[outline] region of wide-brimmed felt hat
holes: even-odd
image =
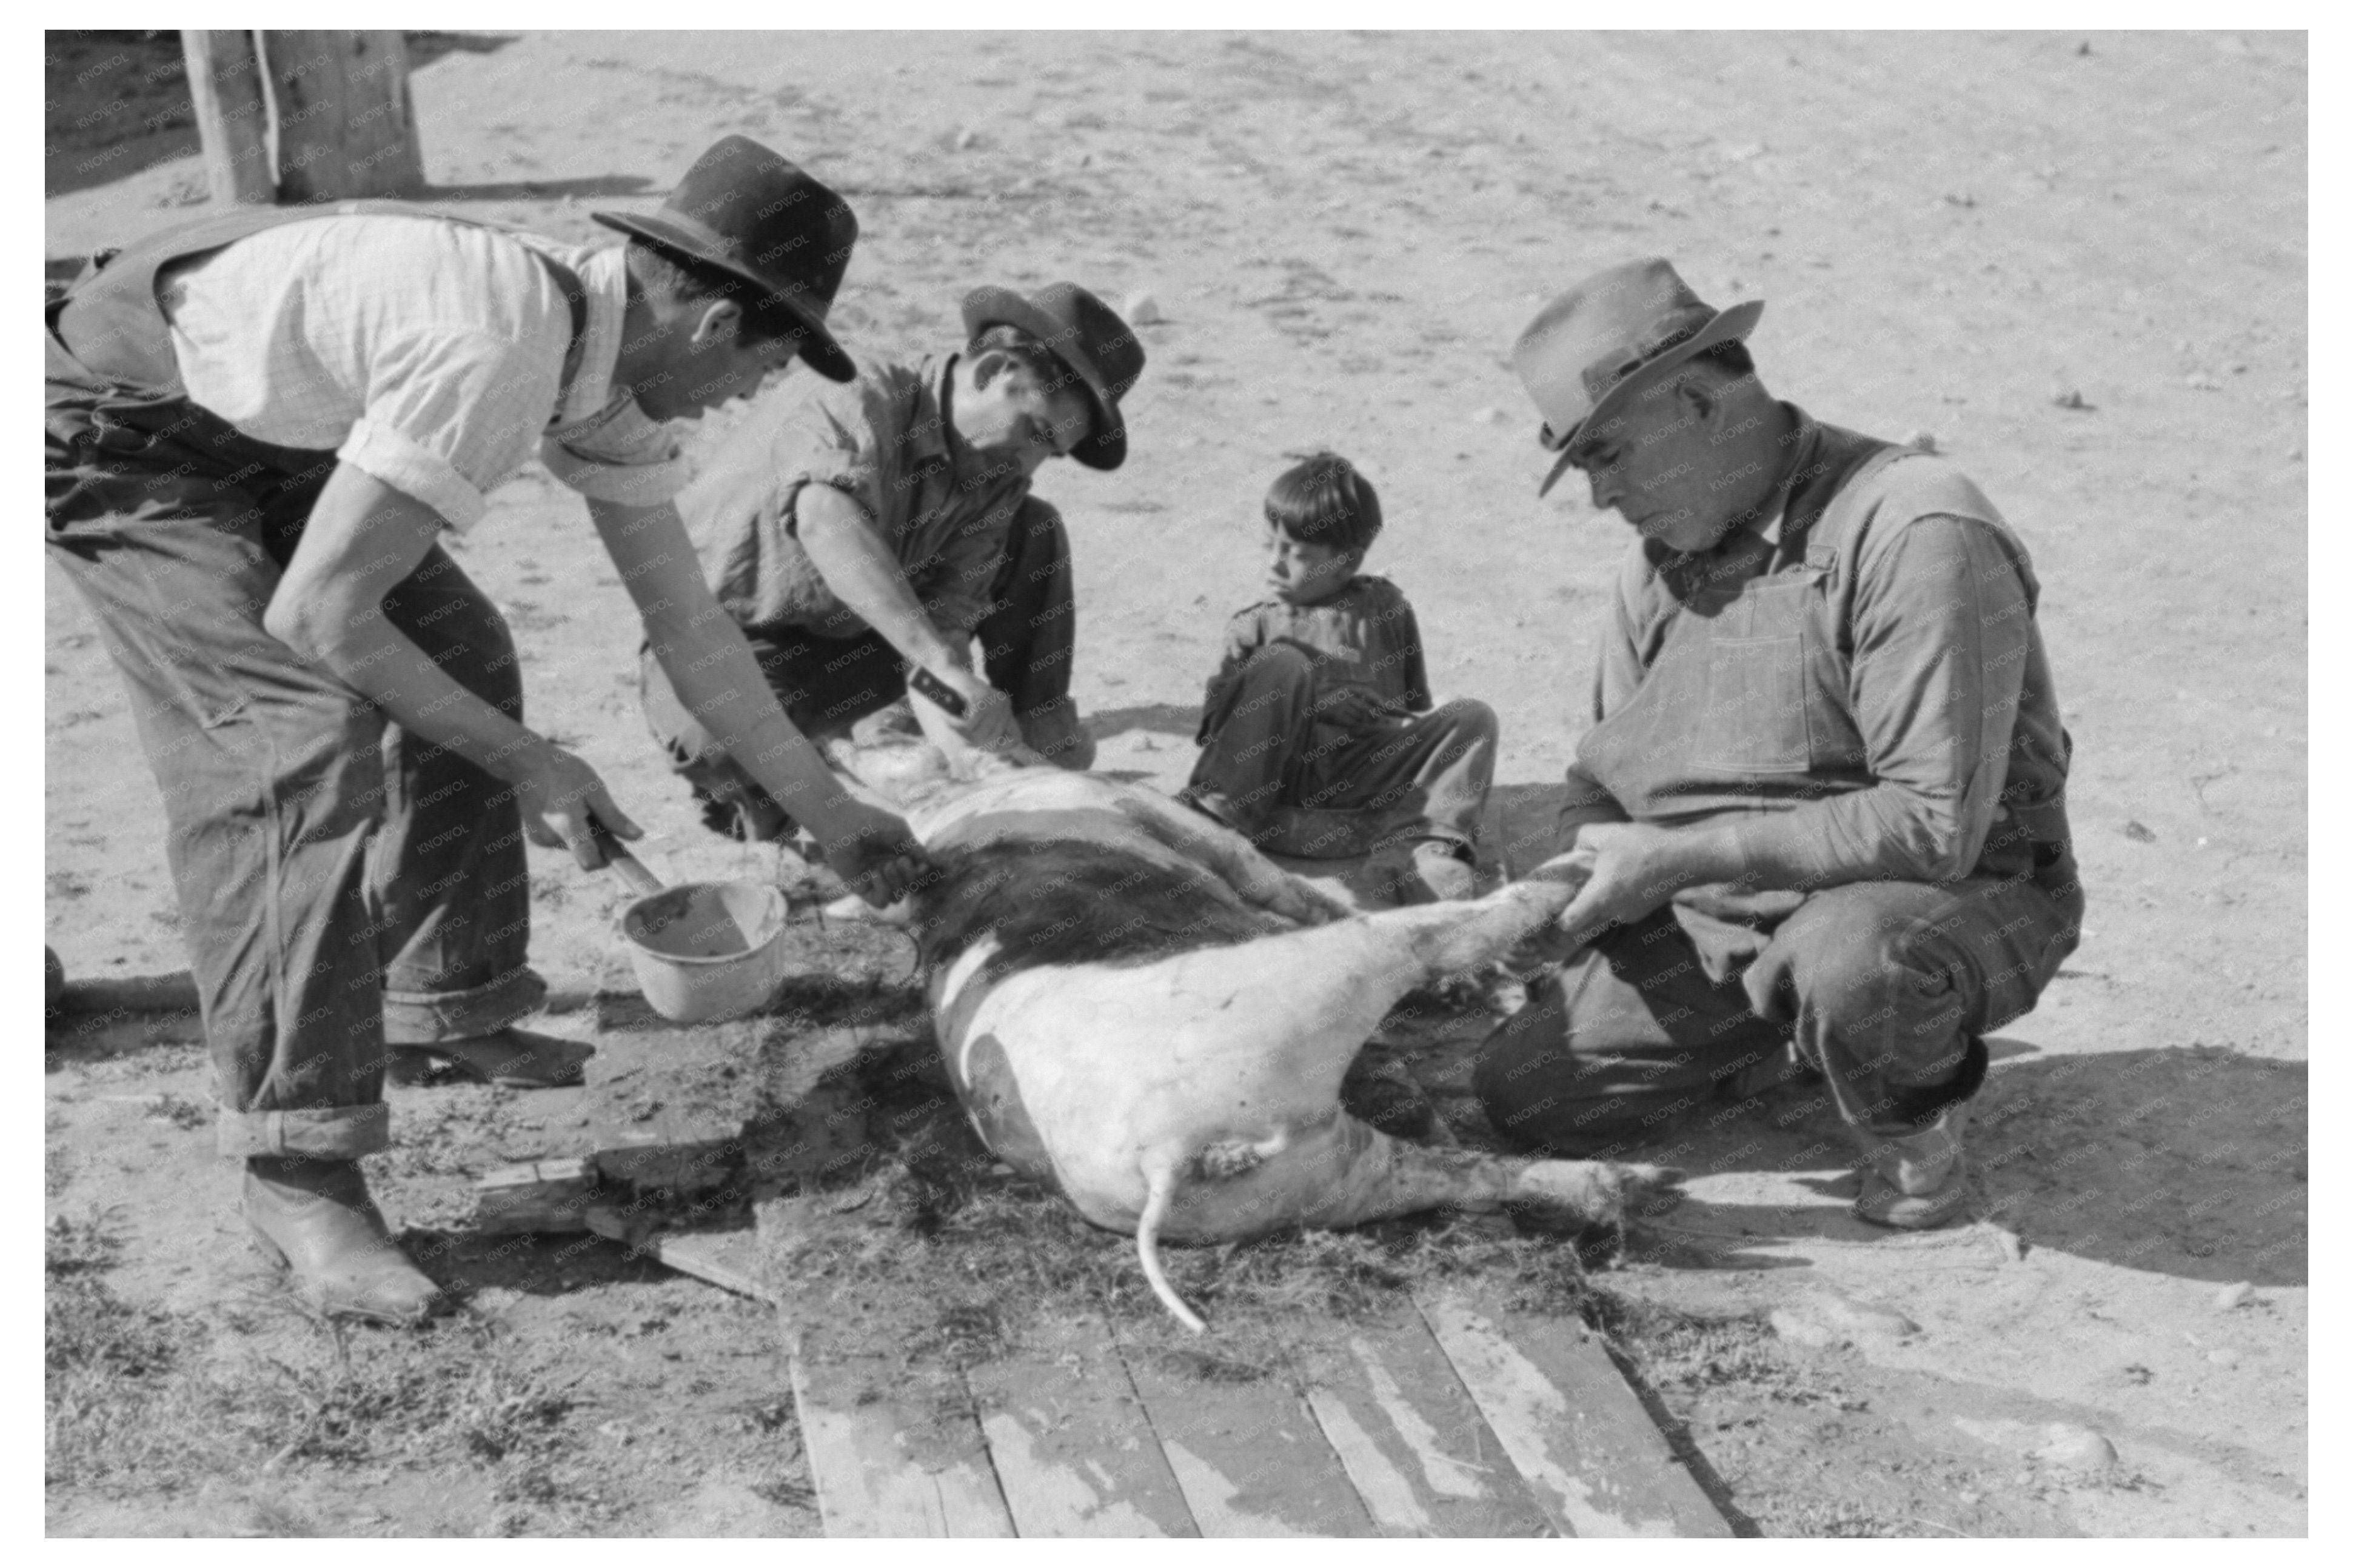
[[[1765,308],[1762,300],[1746,301],[1720,311],[1700,300],[1664,258],[1646,258],[1603,268],[1550,300],[1520,336],[1513,350],[1513,364],[1545,420],[1539,438],[1545,447],[1563,453],[1538,489],[1540,497],[1551,489],[1569,463],[1569,447],[1583,427],[1607,421],[1638,390],[1708,349],[1749,335]]]
[[[596,221],[673,253],[673,258],[723,271],[754,286],[800,324],[799,355],[821,374],[839,383],[853,379],[855,367],[824,324],[860,230],[855,216],[844,199],[790,161],[744,136],[733,135],[720,140],[700,157],[655,214],[642,216],[598,211],[590,214]]]
[[[998,286],[974,289],[963,300],[962,314],[969,336],[976,336],[990,325],[1009,324],[1040,342],[1075,374],[1087,391],[1096,409],[1092,430],[1070,454],[1083,465],[1104,470],[1116,469],[1124,459],[1127,440],[1118,402],[1142,374],[1146,356],[1133,329],[1096,296],[1075,283],[1056,281],[1028,296]]]

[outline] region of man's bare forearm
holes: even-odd
[[[944,665],[964,665],[954,642],[934,626],[886,542],[867,524],[855,501],[824,486],[808,486],[796,497],[797,537],[833,593],[906,658],[937,672]]]
[[[788,720],[765,680],[743,634],[712,600],[700,617],[687,605],[676,612],[649,613],[645,619],[652,647],[681,701],[717,743],[788,811],[824,839],[846,792],[819,752]]]
[[[1671,883],[1662,897],[1696,886],[1739,881],[1746,873],[1738,838],[1728,826],[1709,824],[1662,830],[1671,835],[1660,873],[1662,879]]]
[[[792,725],[762,673],[743,632],[716,602],[673,505],[637,508],[591,501],[590,513],[642,618],[650,646],[680,700],[722,748],[821,840],[832,841],[844,828],[852,799],[812,744]]]

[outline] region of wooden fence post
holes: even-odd
[[[216,203],[291,203],[418,194],[424,183],[409,89],[405,42],[398,31],[185,30],[181,36],[211,194]]]
[[[247,31],[182,29],[184,52],[211,196],[216,204],[271,204],[278,190],[267,144],[265,94],[252,34]]]
[[[279,200],[285,203],[417,195],[424,184],[408,84],[405,42],[399,31],[269,30],[260,34],[260,55],[269,95],[272,156]]]

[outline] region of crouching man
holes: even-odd
[[[1982,1035],[2029,1010],[2076,940],[2083,908],[2063,798],[2069,752],[2035,616],[2038,586],[2027,552],[1978,489],[1943,460],[1818,422],[1763,389],[1745,345],[1762,302],[1715,311],[1655,258],[1605,269],[1549,303],[1515,346],[1515,366],[1546,419],[1543,444],[1561,453],[1545,489],[1572,463],[1586,473],[1596,509],[1613,508],[1636,529],[1603,633],[1591,725],[1577,746],[1549,873],[1582,881],[1559,925],[1576,955],[1483,1045],[1474,1086],[1500,1131],[1556,1154],[1604,1155],[1660,1134],[1715,1096],[1746,1094],[1801,1065],[1818,1071],[1865,1157],[1857,1214],[1880,1225],[1926,1229],[1962,1214],[1962,1118],[1988,1068]]]
[[[1067,534],[1057,510],[1029,492],[1034,475],[1060,456],[1105,471],[1123,463],[1127,444],[1118,402],[1141,374],[1145,357],[1132,330],[1089,290],[1061,282],[1026,297],[1000,288],[976,289],[964,301],[964,351],[902,364],[858,357],[850,383],[757,405],[679,500],[719,604],[747,632],[769,686],[795,724],[818,741],[919,724],[935,744],[1017,752],[1024,747],[1066,767],[1086,768],[1094,752],[1069,696],[1075,625]],[[643,667],[647,721],[696,794],[713,829],[751,839],[790,833],[791,820],[677,702],[663,667],[649,652]],[[907,692],[911,666],[955,693],[961,715]]]

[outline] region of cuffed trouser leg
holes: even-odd
[[[1947,888],[1908,882],[1856,883],[1818,893],[1786,919],[1742,979],[1754,1011],[1792,1027],[1799,1053],[1824,1074],[1829,1092],[1849,1125],[1880,1136],[1903,1136],[1950,1103],[1975,1094],[1987,1068],[1982,1036],[2028,1012],[2074,942],[2082,910],[2054,899],[2031,879],[1972,879]]]
[[[263,630],[259,622],[280,574],[259,540],[255,505],[233,487],[124,470],[116,511],[94,511],[51,536],[52,553],[89,604],[122,679],[166,808],[168,858],[216,1072],[221,1152],[353,1159],[386,1146],[380,963],[366,895],[366,846],[383,806],[382,722],[376,710]]]
[[[388,1045],[407,1047],[493,1033],[535,1009],[545,997],[545,983],[529,967],[530,890],[520,809],[512,788],[456,753],[386,723],[382,744],[386,809],[371,850],[369,889],[384,965],[384,1029]],[[446,553],[437,547],[383,602],[386,618],[459,685],[518,722],[522,719],[522,687],[512,641],[499,612]]]
[[[1749,928],[1676,905],[1610,931],[1536,993],[1482,1045],[1472,1084],[1496,1130],[1520,1145],[1588,1158],[1622,1152],[1688,1120],[1739,1073],[1795,1040],[1800,1054],[1824,1075],[1831,1100],[1849,1125],[1877,1135],[1899,1135],[1978,1087],[1986,1064],[1980,1036],[2027,1011],[2073,942],[2081,910],[2029,881],[1968,880],[1950,889],[1904,882],[1859,883],[1816,894],[1769,929]]]

